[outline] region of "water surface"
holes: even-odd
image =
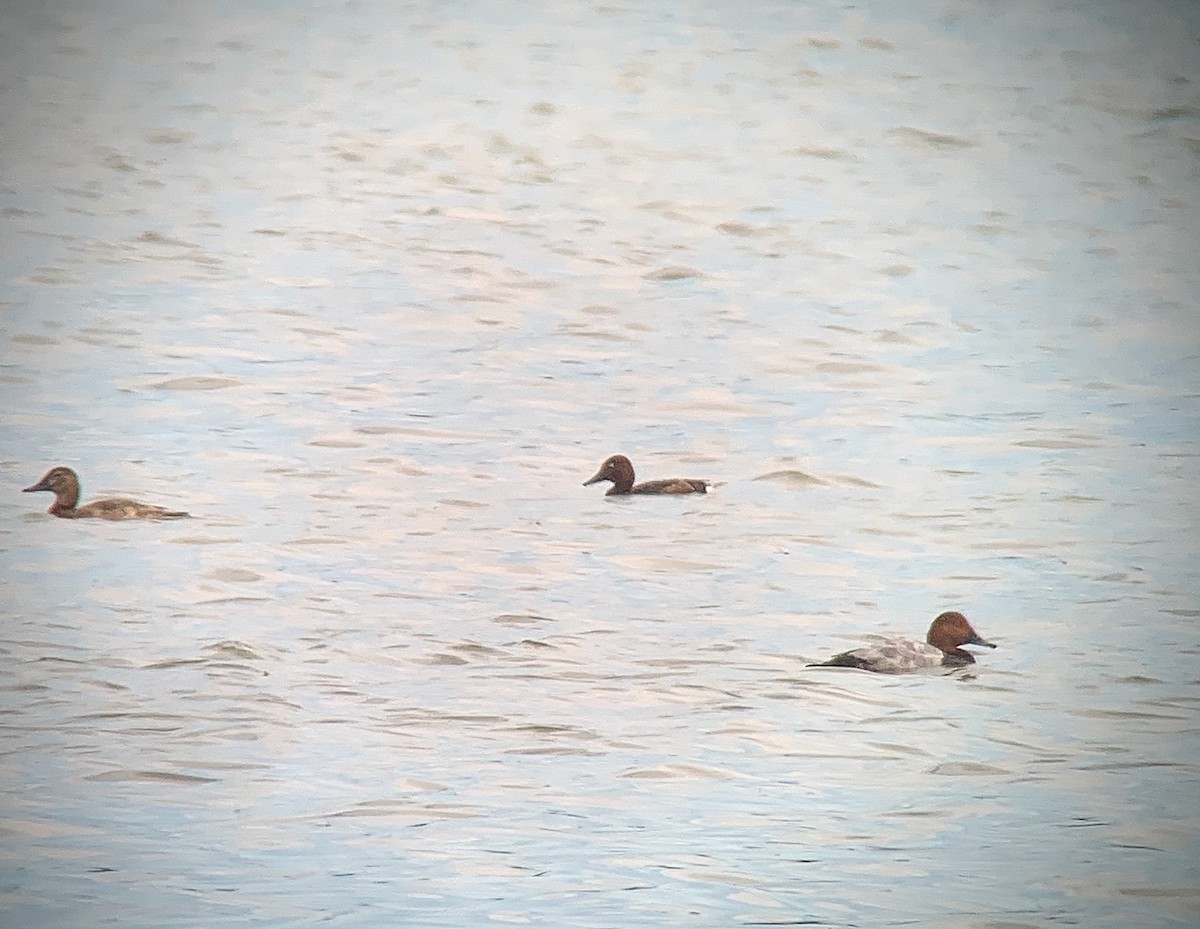
[[[1192,927],[1200,917],[1198,463],[1199,22],[1194,4],[956,4],[479,4],[84,4],[65,0],[0,13],[0,211],[3,620],[0,913],[9,926],[675,926]],[[998,647],[967,673],[889,678],[804,667],[879,632],[921,635],[935,613],[962,608]],[[87,497],[116,491],[196,514],[179,523],[77,523],[46,517],[47,497],[18,493],[55,462],[77,468]],[[631,455],[641,477],[706,476],[718,485],[704,498],[612,500],[580,484],[614,451]]]

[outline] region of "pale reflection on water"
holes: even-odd
[[[353,3],[313,8],[125,4],[99,12],[67,1],[0,13],[2,309],[3,589],[2,923],[15,926],[416,925],[1193,926],[1200,917],[1197,517],[1200,340],[1196,323],[1197,11],[1185,3],[1117,8],[745,4],[722,7]],[[998,649],[964,672],[891,678],[804,666],[880,632],[919,635],[943,608],[963,608]],[[18,491],[56,462],[77,468],[87,497],[118,491],[197,514],[177,525],[64,522]],[[706,476],[717,486],[703,498],[613,500],[581,482],[615,451],[631,455],[641,477]]]

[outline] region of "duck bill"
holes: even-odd
[[[44,479],[28,487],[24,488],[22,492],[52,491],[52,489]]]
[[[994,644],[984,639],[975,633],[969,641],[965,644],[975,645],[994,649],[998,647]]]
[[[603,468],[589,479],[583,482],[583,486],[588,486],[602,481],[607,479],[604,474]]]

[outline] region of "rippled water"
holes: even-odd
[[[685,926],[1192,927],[1200,920],[1200,588],[1199,61],[1200,17],[1194,4],[571,4],[86,4],[64,0],[0,13],[0,205],[3,620],[0,919],[5,926]],[[935,612],[960,607],[998,647],[966,673],[898,678],[804,667],[877,632],[921,634]],[[18,493],[56,462],[79,469],[86,497],[118,491],[196,515],[179,524],[72,522],[46,517],[47,497]],[[629,453],[642,477],[696,476],[718,482],[708,497],[610,500],[580,484],[614,451]]]

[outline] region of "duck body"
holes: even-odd
[[[174,511],[124,498],[102,498],[79,507],[80,485],[76,473],[70,468],[59,466],[51,469],[35,484],[25,488],[23,492],[49,491],[55,494],[55,500],[48,510],[50,514],[60,518],[74,519],[83,518],[97,518],[109,520],[186,518],[190,515],[186,512]]]
[[[611,481],[613,486],[606,492],[606,496],[639,494],[654,495],[702,494],[707,493],[708,482],[702,479],[678,478],[653,480],[635,484],[635,474],[631,461],[625,455],[613,455],[604,461],[594,476],[584,482],[584,486],[604,481]]]
[[[997,646],[981,638],[962,613],[951,611],[940,614],[933,622],[924,642],[898,637],[886,638],[875,644],[841,653],[824,662],[814,663],[809,667],[847,667],[879,673],[903,673],[941,667],[957,667],[975,663],[974,655],[959,646],[968,644],[992,648]]]

